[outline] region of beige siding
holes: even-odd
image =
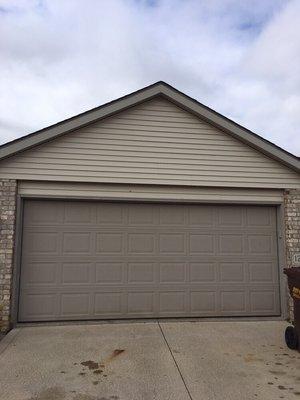
[[[299,174],[264,155],[162,98],[156,98],[94,124],[68,134],[3,161],[0,168],[0,178],[11,178],[27,180],[68,181],[89,182],[176,185],[270,188],[300,188],[300,178]]]
[[[19,194],[21,195],[41,197],[72,198],[112,199],[166,201],[216,202],[259,203],[282,203],[283,199],[283,191],[274,189],[256,189],[222,188],[211,188],[201,187],[197,188],[189,187],[177,187],[141,185],[78,183],[26,181],[21,181],[18,186]]]

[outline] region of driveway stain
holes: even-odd
[[[105,368],[106,364],[110,363],[112,361],[117,357],[126,351],[123,349],[115,349],[109,357],[100,362],[99,363],[91,360],[81,362],[80,364],[85,367],[86,367],[90,370],[94,371],[95,374],[100,374],[104,371],[100,369],[103,368]]]
[[[286,387],[282,385],[278,385],[278,389],[283,390],[287,390],[287,388]]]
[[[286,373],[285,371],[271,370],[269,370],[270,373],[274,375],[281,376],[281,375],[285,375]]]
[[[66,392],[63,388],[59,387],[52,387],[50,388],[44,389],[38,393],[33,397],[32,397],[27,400],[64,400],[66,397]],[[78,393],[72,397],[72,400],[119,400],[119,396],[114,395],[106,396],[108,397],[102,396],[96,396],[82,393]],[[71,393],[75,393],[74,389],[73,391],[72,389]],[[98,382],[94,383],[93,381],[93,384],[98,384]]]
[[[118,400],[119,398],[120,397],[113,395],[108,397],[100,396],[102,397],[96,396],[85,394],[78,394],[71,400]]]
[[[83,361],[79,364],[86,368],[90,371],[95,375],[102,376],[106,378],[108,374],[103,374],[105,367],[117,357],[121,355],[121,354],[125,352],[125,349],[114,349],[110,356],[103,360],[99,362],[98,362],[91,360]],[[88,373],[86,372],[79,372],[78,375],[83,376],[84,376]],[[92,381],[93,385],[98,385],[100,381]],[[78,365],[78,363],[73,363],[73,365]]]
[[[249,362],[261,362],[265,360],[262,359],[257,357],[253,354],[246,354],[248,355],[244,356],[244,361],[248,363]]]
[[[93,374],[97,374],[95,375],[100,374],[104,371],[100,369],[97,369],[93,371]]]
[[[57,387],[53,387],[45,389],[38,393],[34,396],[27,400],[61,400],[65,399],[66,395],[66,393],[64,389],[56,386]]]
[[[93,370],[98,369],[99,365],[98,363],[90,360],[82,362],[81,361],[81,365],[85,366],[89,368],[89,370]]]

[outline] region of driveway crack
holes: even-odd
[[[159,321],[157,322],[162,335],[172,357],[175,365],[177,369],[182,381],[184,385],[190,400],[193,400],[193,398],[189,390],[186,382],[181,371],[177,362],[175,358],[171,348],[165,335],[161,325]]]

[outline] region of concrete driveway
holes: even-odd
[[[285,322],[198,322],[176,322],[118,323],[91,325],[46,326],[24,327],[12,331],[0,342],[0,398],[4,400],[152,400],[200,400],[212,399],[224,400],[261,399],[265,400],[284,399],[300,399],[300,353],[287,349],[283,341],[283,333],[286,326]]]

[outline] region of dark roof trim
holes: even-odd
[[[164,82],[160,81],[142,89],[93,109],[63,121],[0,146],[0,160],[46,142],[67,133],[95,122],[143,102],[157,96],[162,96],[170,100],[171,102],[203,119],[257,150],[299,172],[300,172],[300,163],[299,158],[284,150],[274,144],[225,117],[213,110],[181,92]]]

